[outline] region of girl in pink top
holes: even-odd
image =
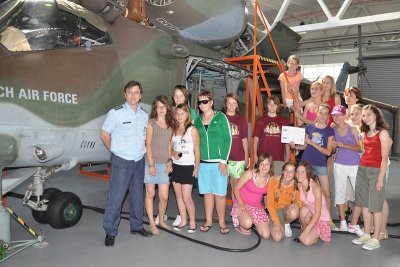
[[[298,120],[300,125],[304,123],[307,124],[312,124],[316,123],[318,111],[319,107],[322,102],[323,86],[320,82],[313,82],[310,87],[310,92],[311,96],[310,100],[306,106],[305,106],[303,114],[302,114],[298,111],[299,110],[295,111],[295,116]]]
[[[253,223],[254,224],[258,233],[265,239],[270,238],[269,219],[261,202],[263,197],[267,192],[268,183],[272,176],[273,163],[271,155],[268,153],[264,153],[258,158],[256,171],[250,170],[244,172],[234,189],[235,198],[231,213],[233,224],[237,231],[243,234],[251,234],[250,229]]]
[[[307,162],[303,161],[299,163],[296,172],[297,178],[300,184],[300,199],[304,205],[300,210],[300,220],[303,231],[302,232],[298,239],[307,246],[309,246],[315,243],[320,239],[326,242],[330,242],[331,230],[329,225],[330,217],[326,204],[325,199],[322,195],[322,191],[317,177],[313,176],[313,171],[311,165]]]

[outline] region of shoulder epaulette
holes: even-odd
[[[123,105],[119,105],[119,106],[114,107],[114,110],[119,110],[123,108]]]

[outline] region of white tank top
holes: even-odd
[[[193,126],[190,126],[187,130],[184,136],[178,136],[174,134],[172,138],[173,149],[178,152],[182,153],[182,157],[179,159],[174,159],[173,157],[173,163],[179,165],[183,165],[187,166],[190,165],[194,165],[195,163],[194,149],[193,140],[191,133]]]

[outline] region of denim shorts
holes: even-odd
[[[325,167],[323,166],[312,166],[314,175],[319,176],[328,176],[328,170],[326,166]]]
[[[156,174],[155,176],[150,175],[149,168],[149,164],[146,162],[145,174],[144,181],[145,184],[169,184],[169,173],[167,172],[167,168],[166,164],[157,163],[155,164]]]

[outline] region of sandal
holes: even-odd
[[[179,225],[174,227],[173,230],[176,231],[180,231],[189,226],[188,225],[187,222],[185,225],[179,226]]]
[[[153,225],[155,226],[149,226],[149,229],[151,233],[155,236],[160,236],[160,232],[158,228],[156,227],[158,226]]]
[[[220,226],[220,234],[224,234],[222,235],[228,234],[230,230],[227,226],[223,227]]]
[[[203,232],[207,232],[214,226],[210,225],[203,225],[200,227],[200,231]]]
[[[383,240],[388,239],[389,236],[388,235],[387,229],[385,232],[381,232],[379,235],[379,240]]]
[[[197,226],[193,227],[195,228],[191,228],[189,227],[187,231],[189,234],[194,234],[196,231]]]
[[[246,230],[244,229],[240,226],[239,226],[235,228],[235,230],[244,235],[250,235],[251,233],[251,231],[250,230]]]
[[[161,221],[159,225],[162,229],[163,228],[167,230],[172,230],[172,227],[165,223],[161,223]]]

